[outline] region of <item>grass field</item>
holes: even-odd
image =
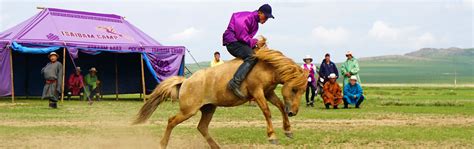
[[[210,127],[210,133],[222,147],[227,148],[328,148],[341,147],[345,148],[360,147],[419,148],[474,148],[474,95],[473,88],[415,87],[365,87],[367,99],[363,104],[361,109],[354,109],[324,110],[322,103],[313,108],[302,106],[298,115],[290,119],[295,136],[294,140],[285,138],[282,131],[281,116],[276,108],[272,107],[273,120],[281,145],[271,145],[267,143],[264,118],[260,110],[256,107],[246,105],[229,108],[218,108]],[[157,148],[166,124],[168,117],[173,115],[177,110],[177,103],[167,102],[160,106],[147,124],[133,126],[129,124],[143,103],[137,100],[106,100],[97,102],[92,106],[88,106],[84,101],[66,101],[56,109],[47,109],[47,101],[37,99],[19,100],[13,105],[9,99],[0,99],[0,148]],[[198,114],[175,128],[170,141],[170,148],[207,148],[207,144],[196,128],[201,114]]]

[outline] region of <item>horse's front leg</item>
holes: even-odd
[[[283,119],[283,128],[285,132],[285,135],[289,138],[293,138],[293,134],[291,130],[291,124],[290,124],[288,116],[284,108],[284,104],[283,103],[278,97],[273,90],[271,93],[266,96],[268,100],[269,101],[279,109],[282,115]]]
[[[271,113],[267,103],[267,101],[264,95],[263,90],[260,90],[253,94],[256,102],[262,111],[266,119],[267,125],[267,133],[269,142],[273,144],[278,144],[278,140],[273,128],[273,125],[271,119]]]

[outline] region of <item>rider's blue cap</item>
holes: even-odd
[[[258,10],[259,11],[261,11],[266,17],[267,18],[274,18],[274,16],[272,14],[272,9],[270,5],[269,4],[265,4],[261,6]]]

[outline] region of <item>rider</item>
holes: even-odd
[[[240,66],[228,84],[228,88],[232,90],[234,94],[240,98],[246,98],[240,90],[240,86],[243,81],[247,75],[253,67],[258,61],[253,57],[254,53],[253,48],[263,46],[261,39],[257,39],[253,38],[258,30],[258,23],[264,24],[268,18],[275,18],[272,14],[272,9],[270,5],[264,3],[258,10],[250,12],[246,11],[233,13],[232,17],[226,30],[223,35],[223,44],[227,49],[230,54],[235,57],[243,59],[244,61]]]

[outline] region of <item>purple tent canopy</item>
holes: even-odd
[[[0,84],[0,96],[6,96],[11,94],[11,77],[10,48],[13,42],[30,48],[55,46],[67,48],[69,53],[72,57],[77,58],[78,52],[91,53],[102,51],[125,53],[142,53],[149,70],[158,82],[172,76],[182,74],[182,66],[184,59],[185,47],[181,46],[164,46],[131,24],[122,17],[114,14],[106,14],[50,8],[45,8],[36,15],[16,26],[1,33],[0,34],[0,77]],[[38,53],[33,51],[29,53]]]

